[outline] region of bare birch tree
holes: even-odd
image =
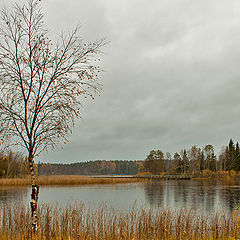
[[[26,150],[28,155],[29,171],[31,175],[32,183],[31,205],[32,217],[32,227],[35,232],[38,228],[37,223],[37,209],[39,188],[34,171],[34,158],[42,152],[55,147],[55,145],[67,140],[68,136],[71,134],[76,120],[80,115],[80,111],[82,99],[88,97],[94,98],[94,94],[100,91],[101,85],[99,85],[97,75],[101,71],[101,67],[97,66],[102,47],[107,42],[103,39],[90,43],[84,43],[79,34],[79,27],[74,28],[73,31],[61,35],[58,42],[54,43],[50,40],[48,31],[44,28],[43,15],[41,9],[41,2],[37,0],[29,0],[26,4],[20,5],[16,3],[10,12],[5,8],[1,11],[0,34],[0,109],[1,133],[11,139],[8,141],[17,146],[21,146]]]

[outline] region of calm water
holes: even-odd
[[[228,213],[231,213],[234,209],[240,205],[240,182],[214,181],[194,181],[187,180],[183,181],[168,181],[141,183],[110,185],[67,186],[55,187],[41,187],[39,197],[41,203],[53,203],[57,202],[62,205],[76,201],[82,201],[86,204],[97,205],[103,202],[118,209],[127,209],[133,205],[136,202],[152,208],[170,208],[172,209],[191,208],[201,211],[205,213],[211,212],[212,213],[219,210],[223,210]],[[0,188],[0,206],[5,202],[17,202],[22,201],[27,205],[30,199],[30,188],[23,187],[13,188]]]

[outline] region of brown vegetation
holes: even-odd
[[[143,179],[135,178],[110,178],[91,177],[75,175],[53,175],[51,176],[39,176],[38,179],[38,184],[42,186],[45,185],[74,185],[95,184],[114,184],[127,183],[140,182],[144,181]],[[0,178],[0,186],[18,186],[31,185],[31,181],[30,177],[25,177],[27,178]]]
[[[240,177],[240,172],[237,172],[233,170],[229,171],[216,171],[216,172],[209,170],[204,170],[200,173],[197,173],[192,176],[193,181],[194,180],[211,179],[239,179]]]
[[[236,210],[232,216],[228,216],[222,213],[218,213],[211,216],[204,216],[196,213],[190,210],[182,210],[174,212],[167,210],[155,210],[134,206],[128,211],[121,212],[117,209],[111,208],[103,204],[98,207],[93,209],[90,207],[86,208],[83,203],[76,203],[63,208],[57,206],[43,205],[39,207],[39,225],[40,229],[33,239],[85,239],[112,240],[117,239],[134,240],[177,239],[193,240],[202,239],[240,239],[240,216]],[[17,205],[7,205],[3,206],[1,217],[0,230],[1,239],[31,239],[31,218],[29,209],[22,205]]]

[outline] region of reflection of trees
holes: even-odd
[[[148,202],[149,202],[150,206],[163,206],[163,188],[164,190],[163,182],[153,182],[155,181],[147,183],[144,185],[145,195]]]
[[[162,182],[154,181],[147,183],[144,185],[145,195],[148,202],[151,206],[165,207],[170,208],[183,207],[187,207],[188,197],[189,199],[189,194],[188,190],[187,183],[186,181],[160,181]]]
[[[183,208],[192,208],[198,210],[206,212],[211,212],[222,209],[231,213],[235,209],[240,205],[240,189],[239,182],[230,181],[230,182],[214,180],[209,181],[205,180],[203,181],[172,181],[150,182],[145,184],[144,187],[146,199],[151,206],[165,207],[170,208],[176,209]]]
[[[182,208],[186,208],[187,206],[187,197],[188,195],[187,182],[185,181],[180,180],[182,181],[176,181],[175,194],[175,202],[176,202],[180,203],[181,207]]]
[[[178,207],[185,208],[192,208],[198,210],[211,211],[215,208],[216,190],[216,186],[210,184],[206,182],[190,181],[178,181],[175,191],[175,196],[177,200],[176,201],[180,203]]]
[[[192,208],[198,210],[211,211],[215,209],[215,204],[217,196],[216,185],[211,183],[207,181],[182,181],[172,181],[150,182],[145,184],[144,188],[147,201],[152,206],[164,207],[176,209],[185,208]]]
[[[220,189],[219,194],[221,197],[221,199],[226,207],[228,211],[233,212],[240,204],[240,189],[239,182],[233,181],[229,181],[231,182],[225,182],[221,184],[225,186],[221,188]]]
[[[195,187],[197,193],[196,194],[192,194],[193,201],[192,202],[192,207],[195,209],[200,209],[200,208],[205,210],[204,205],[206,190],[206,188],[201,184],[198,183],[200,182],[195,182],[194,188]]]
[[[217,195],[216,188],[217,184],[214,182],[210,182],[206,181],[205,183],[204,181],[203,187],[205,192],[204,194],[205,198],[204,205],[205,211],[213,211],[215,208],[215,203]]]
[[[29,188],[25,187],[4,187],[0,188],[0,205],[4,204],[5,203],[17,202],[26,200],[29,195]]]

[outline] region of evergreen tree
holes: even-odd
[[[149,155],[147,157],[145,161],[144,162],[144,166],[146,171],[152,173],[156,174],[154,173],[156,173],[155,165],[155,161],[156,151],[152,150],[151,150]]]
[[[216,157],[214,153],[212,153],[210,161],[210,170],[212,171],[216,171],[217,169]]]
[[[204,157],[204,153],[205,152],[201,151],[200,156],[200,164],[199,169],[201,173],[205,168],[205,163],[204,165],[205,161]]]
[[[214,153],[214,148],[213,146],[209,144],[210,145],[206,145],[204,149],[204,150],[206,154],[206,168],[212,171],[216,171],[216,157]]]
[[[230,157],[230,153],[229,148],[227,145],[225,152],[225,169],[226,171],[230,171],[232,168],[231,160]]]
[[[175,171],[178,173],[182,173],[183,172],[182,165],[182,160],[180,155],[178,155],[180,154],[176,152],[174,155],[174,160],[173,158],[175,166]]]
[[[158,174],[164,171],[164,154],[161,150],[157,150],[155,157],[155,162],[154,160],[155,164],[156,170],[155,170],[157,174]]]
[[[240,153],[239,144],[237,141],[236,147],[235,154],[236,152],[235,156],[236,158],[236,162],[235,160],[236,165],[234,166],[236,166],[236,170],[239,171],[240,171]]]
[[[182,165],[183,173],[186,173],[188,171],[189,167],[189,159],[188,158],[186,149],[184,149],[182,159],[182,163],[183,167]]]
[[[229,170],[230,170],[234,169],[235,171],[235,147],[232,139],[230,139],[229,144],[229,159],[230,163]]]

